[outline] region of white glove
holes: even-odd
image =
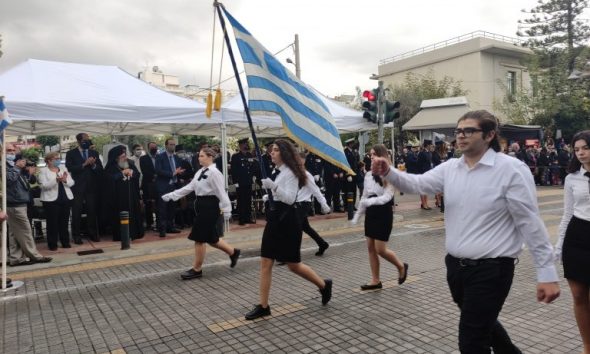
[[[320,176],[318,175],[314,175],[313,177],[315,182],[318,182],[320,180]]]
[[[168,202],[172,200],[171,196],[168,194],[166,194],[161,197],[163,201]]]
[[[331,209],[329,205],[325,204],[324,204],[320,206],[322,207],[321,208],[322,214],[329,214],[331,211]]]
[[[224,212],[223,215],[223,217],[225,221],[229,221],[231,218],[231,212]]]
[[[352,176],[348,176],[347,179],[348,182],[352,182],[353,180]]]
[[[239,188],[239,184],[237,183],[233,185],[237,188]]]
[[[268,195],[269,194],[266,194],[262,196],[262,200],[263,202],[267,202],[269,198]]]
[[[273,181],[269,178],[266,178],[261,180],[262,186],[265,189],[271,189],[271,190],[275,188],[276,186],[275,182]]]

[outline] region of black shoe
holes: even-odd
[[[44,256],[42,257],[36,258],[32,258],[31,261],[33,263],[47,263],[52,261],[52,257],[48,257]]]
[[[404,263],[404,276],[399,278],[398,279],[398,283],[399,285],[403,284],[406,280],[407,278],[409,265],[406,263]]]
[[[322,304],[325,305],[329,302],[332,296],[332,280],[330,279],[325,279],[325,286],[323,289],[319,289],[322,296]]]
[[[92,242],[100,242],[100,236],[96,235],[93,235],[89,237]]]
[[[329,248],[329,244],[327,242],[319,246],[319,250],[314,254],[317,256],[322,256],[327,249]]]
[[[175,234],[182,232],[181,231],[177,229],[170,229],[166,230],[166,233],[170,233]]]
[[[49,247],[47,248],[51,251],[57,251],[58,247],[56,246],[51,246],[53,247]]]
[[[361,290],[366,291],[364,290],[369,290],[382,289],[382,287],[383,287],[381,282],[376,283],[378,284],[365,284],[360,286]]]
[[[279,261],[281,262],[277,262],[277,266],[281,266],[286,265],[286,262]]]
[[[164,231],[160,231],[159,233],[159,237],[163,238],[166,237],[166,233]]]
[[[198,271],[195,271],[192,267],[191,269],[185,272],[181,273],[181,279],[186,280],[188,280],[202,277],[202,270]]]
[[[239,224],[241,226],[245,225],[247,223],[243,221],[239,221],[238,225]]]
[[[72,248],[71,244],[67,243],[69,244],[66,244],[62,245],[62,248]]]
[[[78,245],[84,244],[83,243],[82,239],[78,237],[79,238],[74,238],[74,243]]]
[[[236,266],[238,259],[240,256],[241,250],[236,248],[234,248],[234,252],[230,257],[231,264],[230,262],[230,267],[233,268]]]
[[[248,320],[252,320],[263,317],[268,316],[272,315],[271,314],[270,305],[265,308],[262,307],[262,305],[256,305],[253,310],[252,310],[245,315],[245,319]]]
[[[10,278],[6,278],[6,288],[11,288],[13,286],[12,281]]]

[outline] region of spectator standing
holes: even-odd
[[[23,171],[26,166],[26,160],[22,159],[16,159],[16,148],[11,144],[7,144],[5,158],[7,166],[6,187],[6,193],[8,224],[9,230],[8,235],[9,251],[8,260],[10,266],[16,266],[37,263],[43,263],[50,262],[53,258],[44,256],[38,252],[33,238],[31,226],[28,219],[27,212],[27,205],[30,199],[29,191],[30,187],[28,180],[23,176]]]
[[[156,221],[159,221],[158,229],[160,237],[165,237],[167,233],[180,233],[180,230],[176,229],[174,223],[174,219],[176,207],[176,203],[172,201],[167,202],[161,199],[162,195],[172,192],[177,188],[179,176],[184,172],[181,166],[181,162],[175,154],[176,141],[170,138],[165,140],[165,151],[157,155],[155,163],[156,181],[156,189],[158,196],[156,201],[158,217]]]
[[[68,224],[70,217],[72,201],[74,197],[71,188],[74,184],[74,181],[68,172],[66,167],[62,165],[58,152],[52,152],[45,155],[46,167],[41,169],[38,178],[41,190],[41,199],[46,216],[47,230],[47,238],[48,248],[53,251],[57,250],[58,244],[58,238],[63,248],[71,248]]]

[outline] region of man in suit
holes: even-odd
[[[166,202],[162,200],[161,196],[173,191],[177,188],[179,180],[179,175],[185,171],[182,169],[180,159],[175,155],[176,141],[171,138],[165,140],[165,151],[157,155],[155,162],[156,181],[157,201],[156,200],[159,225],[157,226],[159,231],[160,237],[165,237],[167,233],[179,233],[180,231],[174,227],[175,201]]]
[[[348,199],[346,195],[351,192],[353,199],[352,203],[353,209],[356,201],[356,178],[358,174],[358,163],[360,158],[354,148],[355,140],[353,137],[345,141],[345,146],[344,150],[345,156],[350,167],[355,174],[356,175],[347,174],[344,183],[343,187],[343,191],[345,194],[344,202],[346,210],[348,207],[347,203]]]
[[[155,186],[156,178],[155,163],[158,150],[156,142],[149,142],[147,148],[147,153],[139,158],[139,164],[142,175],[142,190],[146,224],[146,230],[154,230],[154,215],[156,199],[157,196]]]
[[[231,169],[232,183],[234,183],[236,187],[237,197],[237,206],[239,217],[239,225],[243,225],[247,223],[253,223],[252,218],[252,209],[251,205],[252,199],[252,188],[254,171],[252,165],[254,161],[254,157],[249,150],[249,142],[247,137],[238,141],[239,147],[239,151],[232,155],[231,160]]]
[[[82,244],[80,233],[80,223],[84,205],[86,209],[88,234],[90,239],[95,242],[100,241],[98,234],[97,222],[97,194],[99,191],[99,183],[103,168],[98,152],[89,149],[91,143],[88,134],[84,133],[80,133],[75,136],[78,143],[78,147],[71,150],[66,153],[66,166],[70,173],[75,183],[72,189],[74,196],[72,211],[72,234],[75,244]]]

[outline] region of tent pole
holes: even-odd
[[[236,78],[240,94],[248,122],[255,149],[256,156],[259,162],[262,180],[263,179],[267,178],[266,171],[262,163],[261,151],[257,140],[245,94],[238,71],[237,66],[228,34],[224,18],[222,15],[221,10],[222,4],[215,0],[214,5],[216,7],[222,27],[226,44],[231,61],[235,77]],[[269,205],[270,209],[274,210],[274,204],[272,194],[268,189]]]
[[[7,289],[7,221],[3,222],[2,223],[1,249],[2,265],[2,274],[1,285],[3,291]],[[2,211],[6,213],[7,205],[6,180],[6,160],[5,143],[6,145],[5,128],[2,132],[2,154],[1,169],[2,199]]]

